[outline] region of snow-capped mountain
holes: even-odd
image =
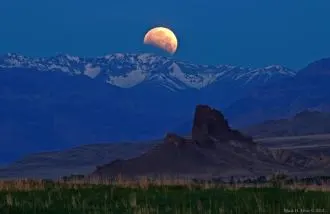
[[[183,134],[189,133],[191,126],[191,119],[196,104],[206,104],[223,111],[234,128],[268,119],[274,119],[287,116],[305,109],[330,110],[329,82],[330,58],[313,63],[297,73],[282,66],[272,66],[256,69],[225,65],[214,66],[193,64],[150,54],[116,54],[93,58],[75,57],[64,54],[46,58],[35,58],[14,54],[6,54],[0,58],[0,141],[2,145],[0,155],[9,159],[33,152],[61,149],[89,143],[158,139],[168,132]]]
[[[214,66],[208,65],[198,65],[179,61],[169,58],[152,54],[123,54],[119,53],[98,57],[82,57],[72,56],[65,54],[60,54],[53,57],[28,57],[17,54],[8,53],[0,58],[0,68],[29,68],[40,71],[60,71],[69,73],[71,75],[86,75],[91,78],[95,79],[99,79],[112,85],[124,88],[131,88],[146,83],[154,82],[171,90],[180,90],[192,88],[197,89],[201,89],[206,87],[215,83],[221,83],[224,81],[236,82],[242,85],[250,84],[255,85],[261,85],[275,79],[290,77],[295,76],[296,72],[283,66],[277,65],[254,69],[228,65],[218,65]]]

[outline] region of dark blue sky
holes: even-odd
[[[175,58],[203,64],[230,64],[257,67],[272,64],[282,64],[292,68],[301,68],[311,61],[324,57],[330,56],[330,0],[169,0],[165,1],[145,0],[55,0],[2,0],[0,8],[0,53],[17,52],[28,55],[37,56],[46,56],[53,55],[59,52],[83,56],[93,56],[116,52],[143,52],[152,50],[142,44],[144,33],[150,28],[156,26],[164,26],[169,27],[177,34],[179,41],[179,47]]]

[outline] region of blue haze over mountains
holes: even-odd
[[[46,58],[35,58],[14,54],[5,54],[0,59],[0,119],[1,162],[9,162],[29,153],[50,150],[58,150],[84,144],[108,142],[149,140],[161,138],[168,132],[176,132],[180,134],[186,134],[190,132],[192,116],[196,104],[203,103],[222,110],[234,128],[242,128],[265,120],[291,116],[298,112],[308,109],[330,111],[329,79],[330,75],[330,59],[323,59],[310,64],[298,72],[279,65],[274,65],[261,68],[243,68],[238,66],[224,65],[215,66],[199,65],[151,54],[115,54],[91,58],[75,57],[64,54]]]

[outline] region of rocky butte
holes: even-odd
[[[120,175],[129,177],[142,176],[174,176],[205,177],[254,176],[268,175],[274,173],[274,171],[284,171],[296,174],[309,169],[317,167],[322,168],[325,163],[316,162],[314,158],[305,156],[294,152],[277,150],[273,151],[254,142],[252,138],[244,135],[240,132],[231,128],[224,116],[221,112],[206,105],[197,105],[195,111],[192,129],[191,133],[191,137],[187,138],[182,137],[174,133],[168,133],[164,138],[163,142],[137,157],[126,160],[116,160],[108,164],[99,167],[90,175],[100,177],[111,177]]]

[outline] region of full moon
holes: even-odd
[[[157,27],[153,28],[146,33],[144,39],[144,44],[147,44],[155,46],[164,50],[170,53],[170,54],[174,54],[176,51],[178,46],[178,42],[176,37],[175,35],[170,29],[162,27]]]

